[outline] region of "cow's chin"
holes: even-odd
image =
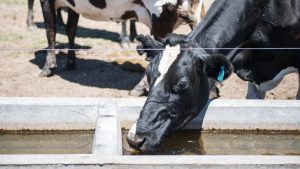
[[[147,153],[155,152],[159,151],[163,147],[163,143],[166,138],[173,134],[177,132],[181,129],[196,116],[194,114],[185,118],[185,119],[178,127],[174,127],[173,131],[172,129],[166,132],[161,135],[156,135],[152,137],[146,137],[146,138],[143,143],[141,147],[138,148],[139,151]]]
[[[170,120],[167,120],[160,128],[150,133],[144,134],[128,133],[127,137],[126,138],[128,143],[130,147],[142,152],[155,152],[160,150],[161,148],[162,143],[166,137],[166,136],[170,134],[169,131],[170,133],[169,127],[170,129]]]
[[[139,151],[146,153],[151,153],[159,151],[161,148],[162,142],[161,140],[163,139],[157,140],[146,139],[146,140],[143,145],[139,148]]]

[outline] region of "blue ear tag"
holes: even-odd
[[[221,68],[217,78],[218,81],[220,82],[224,81],[225,69],[224,65],[223,67],[222,65]]]

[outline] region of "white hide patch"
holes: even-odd
[[[182,4],[181,7],[182,5],[181,10],[183,10],[188,11],[189,7],[189,1],[187,0],[183,0]]]
[[[159,63],[158,70],[160,74],[160,75],[156,80],[154,86],[155,86],[162,80],[164,76],[167,72],[172,63],[173,63],[179,54],[180,52],[180,45],[177,45],[173,47],[171,47],[168,45],[167,44],[165,51],[164,49],[162,57]]]
[[[139,19],[139,22],[141,22],[145,24],[149,27],[151,26],[151,19],[147,10],[143,7],[138,4],[133,3],[132,0],[106,0],[106,7],[102,9],[96,7],[89,2],[89,0],[74,0],[75,6],[71,5],[67,0],[56,0],[56,8],[62,7],[66,7],[70,8],[77,13],[82,15],[84,17],[92,20],[101,21],[122,21],[121,16],[127,11],[135,11]]]
[[[276,87],[284,77],[285,76],[288,74],[298,72],[300,71],[297,68],[293,67],[289,67],[287,68],[282,70],[271,80],[263,83],[259,85],[258,86],[258,90],[264,92],[266,92]]]
[[[130,140],[134,140],[136,133],[136,122],[135,122],[129,131],[127,135],[127,136]]]

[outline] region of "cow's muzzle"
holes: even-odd
[[[130,147],[136,150],[139,150],[140,152],[141,148],[146,141],[146,138],[144,137],[139,136],[135,135],[134,137],[130,137],[127,135],[126,139]]]

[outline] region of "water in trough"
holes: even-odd
[[[166,139],[164,146],[160,152],[150,153],[152,155],[300,155],[300,133],[268,133],[234,132],[208,132],[186,131],[182,131]],[[123,155],[148,155],[146,154],[137,152],[132,150],[127,143],[126,139],[127,131],[123,131]]]
[[[18,133],[0,133],[0,154],[88,154],[92,152],[93,140],[94,135],[94,131],[78,131],[74,132],[48,132],[28,133],[24,132]]]

